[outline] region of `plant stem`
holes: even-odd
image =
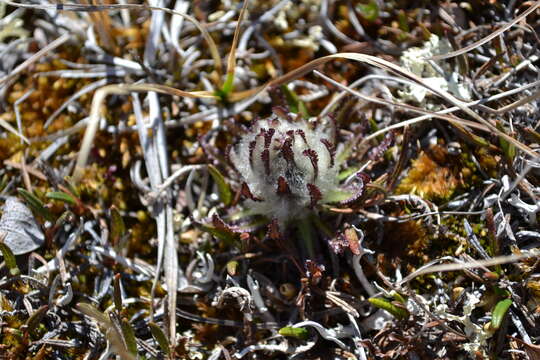
[[[300,233],[305,250],[309,258],[314,259],[315,257],[314,243],[315,239],[315,235],[313,231],[313,225],[311,221],[309,216],[300,219],[298,223],[298,229]]]

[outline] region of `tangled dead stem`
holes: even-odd
[[[540,114],[540,2],[507,0],[433,1],[328,0],[218,1],[150,0],[146,2],[103,0],[64,3],[30,0],[18,3],[4,0],[0,2],[0,193],[2,208],[0,223],[0,359],[402,359],[540,359],[540,231]]]

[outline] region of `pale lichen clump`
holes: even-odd
[[[418,76],[422,77],[425,83],[435,88],[447,91],[465,100],[469,100],[472,96],[466,85],[461,82],[459,74],[447,61],[435,61],[437,68],[432,65],[435,63],[429,63],[429,58],[433,56],[449,53],[452,49],[450,42],[435,35],[431,35],[429,39],[421,48],[417,47],[411,48],[405,51],[400,59],[401,65],[406,69]],[[425,87],[419,85],[411,84],[404,90],[399,92],[400,97],[406,101],[414,101],[418,103],[424,103],[429,93]]]
[[[331,121],[327,119],[318,122],[301,119],[295,114],[279,111],[280,116],[274,115],[266,119],[260,120],[253,124],[251,131],[244,136],[229,154],[232,163],[242,178],[242,194],[247,198],[245,206],[251,214],[260,214],[277,220],[282,224],[289,220],[302,217],[318,204],[322,203],[333,202],[333,196],[339,185],[335,151],[335,130]]]

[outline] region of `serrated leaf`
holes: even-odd
[[[52,213],[46,208],[43,203],[40,199],[30,192],[22,188],[18,188],[17,191],[24,199],[30,208],[39,214],[44,218],[49,221],[54,222],[54,217]]]
[[[385,299],[381,298],[369,298],[368,301],[374,306],[378,308],[382,309],[386,311],[398,319],[401,320],[407,319],[410,315],[408,310],[405,308],[397,305],[397,304]]]
[[[278,333],[283,336],[291,337],[299,339],[304,340],[308,339],[308,333],[309,333],[307,329],[300,327],[296,328],[287,326],[280,329],[279,329]]]
[[[166,353],[168,357],[170,354],[170,346],[167,338],[159,326],[155,323],[150,321],[148,325],[149,325],[152,335],[160,347],[162,351]]]
[[[65,203],[72,205],[76,205],[77,204],[77,200],[71,196],[71,195],[64,192],[48,192],[46,195],[47,198],[64,202]]]
[[[510,299],[505,299],[500,301],[496,304],[492,313],[491,327],[494,329],[499,329],[499,328],[502,324],[505,317],[508,312],[509,309],[512,304],[512,300]]]
[[[210,174],[216,183],[218,188],[219,196],[224,205],[229,206],[232,201],[232,193],[229,184],[228,185],[223,176],[219,171],[219,170],[212,165],[208,165],[208,169]]]

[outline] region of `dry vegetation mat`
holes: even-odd
[[[451,1],[397,0],[273,0],[269,1],[131,0],[0,0],[0,359],[393,359],[540,359],[540,1],[490,0]]]

